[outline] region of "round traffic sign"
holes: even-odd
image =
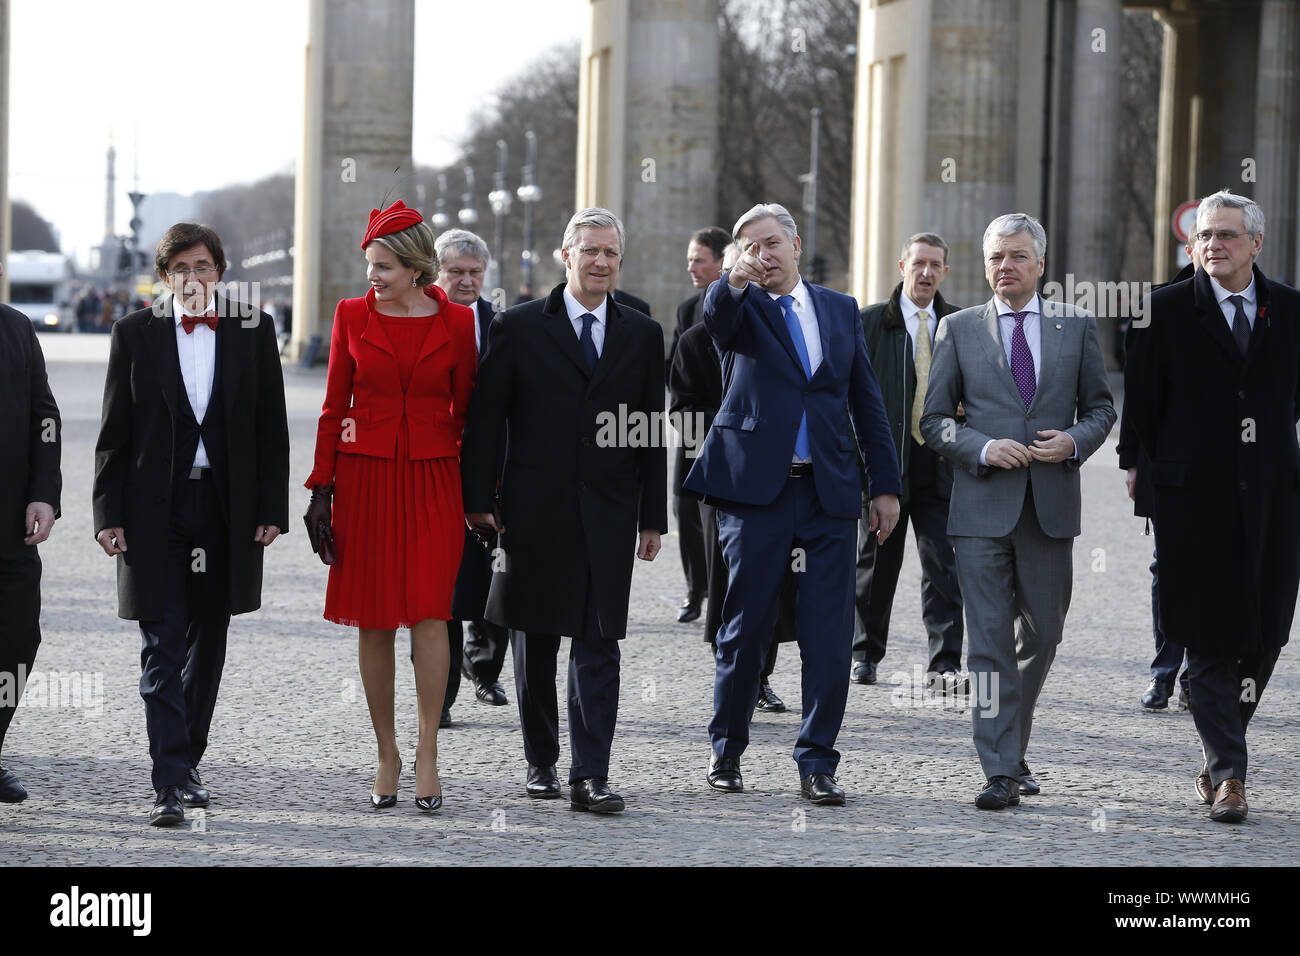
[[[1172,217],[1172,227],[1176,238],[1182,243],[1186,244],[1195,229],[1196,215],[1199,203],[1193,200],[1185,202],[1178,206]]]

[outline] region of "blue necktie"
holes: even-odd
[[[777,301],[781,306],[787,327],[807,378],[811,379],[812,372],[806,343],[801,325],[792,307],[793,297],[787,294],[778,297]],[[806,410],[801,417],[795,443],[795,456],[800,459],[810,459],[810,454]]]
[[[580,343],[586,362],[589,374],[593,372],[598,360],[598,355],[592,333],[592,325],[596,317],[590,313],[584,313],[581,317],[583,325],[580,335]]]

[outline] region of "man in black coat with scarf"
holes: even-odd
[[[1154,520],[1159,534],[1160,612],[1164,627],[1186,646],[1192,713],[1206,761],[1194,784],[1213,821],[1240,822],[1246,818],[1247,727],[1289,634],[1300,584],[1300,456],[1295,427],[1300,411],[1300,292],[1267,278],[1253,265],[1263,241],[1264,217],[1255,202],[1224,190],[1200,201],[1195,238],[1205,266],[1193,278],[1155,291],[1150,298],[1148,326],[1135,332],[1126,372],[1126,402],[1134,416],[1139,441],[1151,460]]]
[[[485,618],[517,632],[512,642],[516,685],[528,770],[525,792],[532,798],[555,798],[562,793],[555,767],[559,754],[555,676],[561,635],[572,637],[568,677],[571,807],[606,814],[624,810],[624,800],[608,786],[608,768],[619,698],[619,641],[625,636],[634,556],[653,561],[667,527],[667,467],[662,425],[664,386],[662,328],[645,314],[619,305],[613,297],[625,248],[623,224],[607,209],[589,208],[576,212],[566,228],[562,251],[568,279],[546,297],[510,309],[494,318],[468,413],[461,454],[466,522],[483,540],[501,534]],[[496,459],[508,427],[509,437],[501,470]]]
[[[59,411],[49,387],[42,351],[29,318],[8,306],[0,305],[0,442],[6,451],[6,461],[0,471],[0,752],[40,644],[40,584],[42,567],[36,546],[47,539],[60,512],[61,476],[61,427]],[[0,765],[0,802],[18,803],[28,795],[15,774]]]

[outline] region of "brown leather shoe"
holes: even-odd
[[[1213,804],[1214,800],[1214,789],[1208,769],[1208,764],[1202,767],[1195,780],[1195,786],[1196,792],[1202,803],[1209,805]]]
[[[1219,785],[1210,814],[1211,821],[1230,823],[1243,822],[1246,818],[1248,810],[1245,794],[1244,782],[1236,778],[1230,778]]]

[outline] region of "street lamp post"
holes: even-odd
[[[450,224],[451,220],[446,211],[446,204],[447,182],[445,174],[439,173],[437,177],[438,183],[438,193],[435,205],[435,211],[431,220],[435,230],[442,233]]]
[[[474,187],[475,181],[473,168],[467,165],[463,167],[466,183],[466,189],[462,196],[462,208],[456,213],[461,226],[470,227],[476,224],[478,220],[478,215],[474,208]]]
[[[815,107],[810,110],[811,124],[810,155],[810,171],[798,178],[804,185],[803,208],[807,215],[804,247],[807,257],[809,274],[814,282],[824,282],[824,277],[820,275],[820,266],[817,255],[817,188],[818,184],[820,108]]]
[[[508,154],[506,141],[500,138],[497,142],[498,150],[498,168],[494,178],[494,188],[489,194],[489,200],[495,220],[492,274],[489,278],[489,288],[504,288],[503,269],[503,255],[505,220],[511,205],[511,195],[506,185]]]
[[[533,210],[535,205],[542,197],[542,191],[535,181],[536,161],[536,137],[532,128],[525,131],[527,148],[526,162],[522,170],[522,183],[516,194],[524,206],[523,249],[521,258],[522,272],[522,280],[521,285],[528,295],[533,295],[533,268],[536,257],[533,247]]]

